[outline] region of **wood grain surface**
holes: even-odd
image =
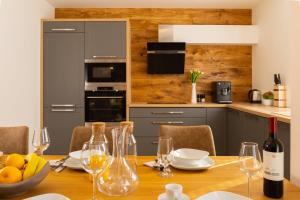
[[[199,45],[187,45],[187,49],[185,69],[185,74],[181,75],[153,75],[147,74],[147,59],[146,48],[147,42],[158,40],[158,24],[195,24],[234,25],[247,25],[251,24],[251,10],[203,9],[135,9],[131,8],[125,9],[105,9],[97,8],[87,9],[73,8],[75,9],[56,8],[56,18],[64,18],[68,19],[73,18],[80,19],[99,18],[103,19],[108,18],[126,18],[130,19],[131,29],[132,87],[132,102],[165,103],[185,103],[190,102],[191,90],[191,85],[188,79],[189,70],[193,68],[200,69],[206,73],[197,83],[197,91],[206,94],[208,102],[211,100],[211,81],[226,80],[232,81],[233,87],[233,100],[238,101],[245,101],[247,98],[247,93],[252,85],[252,70],[251,66],[252,54],[252,46]]]
[[[240,172],[238,160],[238,157],[228,156],[211,157],[215,162],[214,166],[208,170],[200,171],[185,171],[172,169],[174,176],[170,178],[162,178],[158,175],[158,171],[152,169],[148,167],[143,166],[144,162],[153,160],[155,157],[139,157],[138,173],[140,180],[140,184],[137,190],[133,193],[125,197],[109,197],[97,192],[97,197],[102,200],[156,200],[159,194],[163,193],[165,184],[172,183],[183,184],[183,191],[192,199],[194,199],[209,192],[222,190],[234,192],[241,195],[247,195],[247,176]],[[11,199],[14,200],[24,199],[24,198],[47,193],[58,193],[66,196],[73,200],[79,200],[90,199],[92,192],[92,184],[86,172],[66,169],[62,173],[57,173],[51,171],[47,178],[39,185],[23,196]],[[263,195],[261,178],[258,177],[251,181],[251,188],[252,198],[255,200],[265,200],[270,199]],[[300,200],[300,189],[295,186],[286,180],[285,183],[284,199],[293,200]],[[48,159],[55,159],[62,158],[62,156],[44,156]]]

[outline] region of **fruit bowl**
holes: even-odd
[[[50,166],[48,162],[47,162],[41,170],[36,174],[30,178],[20,182],[11,184],[5,184],[1,183],[0,186],[0,199],[3,198],[8,198],[21,195],[25,193],[29,190],[33,188],[41,182],[48,174],[50,170]]]

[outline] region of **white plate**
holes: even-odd
[[[72,158],[71,156],[70,158],[65,161],[64,166],[68,167],[69,168],[79,170],[83,170],[80,160]]]
[[[179,160],[177,161],[190,162],[198,161],[208,156],[209,154],[209,152],[195,149],[183,148],[179,149],[178,149],[173,152],[174,159]]]
[[[70,152],[69,155],[71,158],[80,160],[81,156],[81,152],[83,151],[79,150],[78,151]]]
[[[250,200],[250,199],[244,196],[239,195],[234,193],[222,191],[214,191],[216,192],[211,192],[205,195],[199,197],[195,200]]]
[[[203,159],[198,161],[197,162],[192,164],[184,162],[180,162],[176,161],[171,162],[171,166],[178,169],[187,170],[202,170],[207,169],[214,165],[214,161],[209,157],[207,157]]]
[[[161,194],[158,196],[158,200],[168,200],[165,193]],[[190,199],[186,194],[182,194],[182,198],[178,200],[190,200]]]
[[[32,197],[24,199],[25,200],[70,200],[70,199],[62,195],[54,193],[48,193],[50,194],[45,194]]]

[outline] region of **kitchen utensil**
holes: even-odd
[[[248,94],[249,101],[252,103],[261,103],[262,95],[261,96],[261,91],[260,91],[256,89],[253,89],[249,91]]]
[[[171,162],[171,166],[177,169],[186,170],[192,170],[190,171],[197,170],[203,170],[208,169],[214,165],[214,161],[209,157],[207,157],[193,164],[187,163],[182,162],[174,161]]]
[[[174,161],[189,163],[194,164],[192,163],[197,163],[199,161],[203,159],[209,155],[209,152],[200,150],[185,148],[181,148],[183,149],[177,149],[177,150],[173,152]]]

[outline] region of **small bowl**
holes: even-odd
[[[0,199],[3,198],[9,198],[21,195],[25,193],[36,186],[37,185],[47,176],[50,170],[50,166],[48,162],[47,163],[40,172],[35,175],[27,180],[16,183],[10,184],[0,184]]]
[[[200,150],[184,148],[180,149],[178,149],[175,151],[173,153],[174,160],[177,162],[181,162],[185,163],[194,164],[210,155],[209,154],[209,152]]]
[[[273,100],[271,99],[262,99],[262,104],[266,106],[272,106],[273,104]]]

